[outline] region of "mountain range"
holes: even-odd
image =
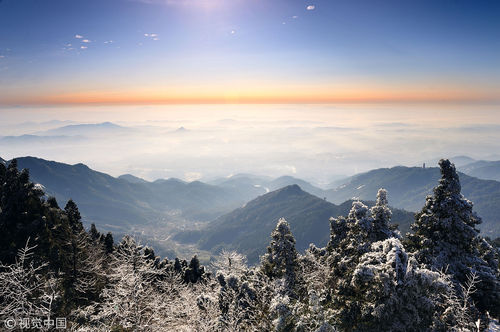
[[[234,191],[196,181],[188,183],[178,179],[159,180],[154,182],[140,181],[132,182],[130,177],[115,178],[107,174],[95,171],[83,164],[70,165],[31,157],[17,158],[19,168],[25,168],[29,169],[32,181],[43,185],[47,194],[56,197],[61,205],[71,198],[76,201],[86,222],[94,222],[106,228],[126,230],[131,225],[140,225],[145,223],[158,222],[165,219],[174,220],[186,219],[207,221],[240,206],[253,197],[242,196]]]
[[[394,222],[399,224],[400,231],[405,235],[413,218],[413,212],[420,210],[426,197],[437,184],[440,176],[438,168],[400,167],[377,169],[345,179],[344,184],[335,189],[322,189],[302,180],[287,175],[276,179],[248,174],[241,174],[204,183],[199,181],[187,182],[175,178],[158,180],[150,182],[130,174],[123,175],[117,178],[91,169],[83,164],[70,165],[31,157],[17,158],[19,168],[29,168],[32,181],[43,185],[47,195],[55,196],[62,206],[70,197],[77,203],[87,225],[93,221],[103,230],[121,234],[135,230],[147,229],[150,234],[161,234],[155,240],[162,241],[166,238],[183,243],[192,243],[204,250],[216,253],[222,246],[242,251],[255,260],[262,251],[277,220],[281,217],[287,218],[297,239],[297,247],[303,251],[311,241],[322,246],[327,240],[329,217],[348,214],[353,198],[368,201],[375,199],[377,190],[382,187],[388,189],[390,205],[394,207]],[[494,238],[500,236],[500,223],[496,212],[500,202],[500,182],[492,180],[482,180],[460,173],[463,194],[474,202],[475,210],[484,219],[481,228],[484,235]],[[172,229],[166,225],[176,225]],[[242,230],[239,234],[236,229]]]
[[[130,132],[135,130],[133,128],[125,127],[109,122],[105,122],[101,123],[79,124],[73,124],[55,128],[43,131],[36,134],[47,136],[55,136],[64,135],[69,136],[80,135],[91,136],[105,134],[117,134]]]

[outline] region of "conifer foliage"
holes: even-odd
[[[451,276],[457,290],[460,291],[460,286],[466,283],[471,273],[477,275],[478,281],[477,290],[472,297],[479,310],[483,312],[488,311],[496,315],[500,314],[500,290],[498,264],[498,257],[492,247],[480,236],[476,226],[481,223],[481,219],[473,210],[473,204],[462,195],[459,178],[454,165],[448,160],[439,161],[442,176],[432,196],[428,196],[424,207],[416,217],[416,221],[412,227],[414,234],[408,234],[408,247],[414,254],[418,262],[435,271],[444,270]]]
[[[298,254],[295,248],[295,240],[290,230],[290,227],[287,221],[283,218],[281,218],[271,235],[272,240],[268,248],[268,253],[262,257],[263,272],[271,279],[278,278],[283,278],[284,284],[284,295],[291,297],[296,297],[297,293],[296,284],[299,272],[298,259]]]

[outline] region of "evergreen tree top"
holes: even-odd
[[[447,195],[460,195],[461,189],[460,180],[459,182],[459,177],[456,171],[455,165],[451,163],[448,159],[440,159],[439,163],[441,175],[441,179],[439,180],[439,184],[434,190],[436,197],[438,197],[444,194]]]
[[[295,243],[295,240],[291,232],[289,224],[284,218],[280,218],[275,229],[272,233],[272,238],[276,240],[282,239],[286,237],[290,242]]]
[[[352,207],[349,213],[348,218],[354,220],[359,220],[366,217],[368,211],[368,207],[360,201],[356,201],[352,203]]]
[[[380,188],[377,193],[376,206],[386,206],[388,205],[387,190],[383,188]]]

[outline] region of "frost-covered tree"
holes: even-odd
[[[219,307],[221,311],[220,320],[221,326],[226,330],[234,331],[243,330],[250,330],[253,326],[254,320],[253,303],[256,298],[256,292],[250,285],[250,283],[240,276],[234,275],[233,274],[225,275],[221,273],[218,273],[217,278],[219,285]]]
[[[307,296],[294,306],[294,310],[297,316],[297,331],[314,331],[322,329],[326,331],[331,327],[328,322],[332,314],[331,309],[327,305],[329,294],[329,290],[327,281],[329,277],[330,270],[326,261],[327,253],[326,248],[318,248],[310,243],[310,247],[305,251],[304,255],[300,255],[299,260],[302,271],[306,271],[303,275],[304,286]]]
[[[19,322],[20,319],[29,318],[50,319],[54,312],[55,303],[58,298],[58,280],[49,274],[45,273],[47,264],[36,265],[33,261],[33,251],[35,247],[29,247],[29,239],[24,248],[20,249],[14,263],[9,265],[0,264],[0,320],[11,318]]]
[[[481,331],[481,320],[477,319],[477,313],[472,300],[471,295],[476,291],[476,287],[479,281],[476,274],[473,273],[468,276],[468,280],[466,284],[461,286],[461,293],[457,292],[452,286],[446,295],[446,300],[445,304],[447,307],[443,314],[443,318],[450,330],[459,332],[472,331]]]
[[[103,245],[99,243],[94,243],[83,229],[74,238],[71,244],[72,249],[71,256],[72,267],[70,273],[70,278],[71,286],[74,290],[77,297],[86,300],[90,299],[95,300],[105,281],[106,273],[104,266],[106,258],[105,253],[105,249]]]
[[[369,251],[371,243],[370,238],[370,232],[372,228],[372,220],[368,213],[369,211],[368,207],[359,201],[354,202],[347,218],[342,217],[330,219],[331,232],[330,240],[327,246],[328,255],[326,260],[330,269],[330,273],[328,278],[329,294],[329,307],[333,309],[336,323],[341,327],[352,326],[359,315],[359,306],[357,300],[359,295],[351,285],[352,276],[361,256]]]
[[[460,181],[454,165],[448,160],[444,159],[439,162],[441,170],[441,178],[438,186],[434,188],[433,196],[429,195],[423,208],[416,216],[416,220],[412,227],[414,234],[408,234],[408,249],[414,253],[417,260],[429,268],[436,271],[444,270],[451,275],[457,291],[461,290],[460,285],[466,284],[468,276],[472,273],[476,274],[478,279],[477,290],[471,297],[483,314],[488,311],[498,318],[500,314],[500,286],[498,266],[498,257],[492,247],[480,236],[476,226],[481,223],[481,219],[473,210],[473,204],[462,195]]]
[[[146,258],[142,246],[136,243],[134,239],[129,236],[125,236],[114,253],[112,258],[113,260],[111,265],[112,271],[109,275],[110,283],[102,292],[102,302],[95,308],[96,314],[91,316],[93,324],[97,326],[119,327],[136,331],[152,331],[157,319],[159,319],[162,306],[161,295],[153,286],[152,283],[156,276],[157,271],[153,267],[153,263]]]
[[[261,263],[263,271],[270,279],[278,279],[282,278],[284,282],[283,294],[295,299],[298,295],[298,289],[301,285],[297,285],[297,281],[300,277],[298,258],[298,254],[295,247],[295,240],[291,232],[288,222],[282,217],[278,222],[276,227],[271,234],[272,239],[267,249],[267,253],[261,257]]]
[[[352,202],[352,207],[347,217],[330,218],[330,240],[326,248],[326,256],[325,260],[329,269],[329,273],[326,294],[321,294],[322,302],[326,302],[326,307],[331,310],[332,321],[340,328],[347,330],[356,325],[362,315],[362,295],[351,281],[363,255],[367,254],[372,250],[372,244],[377,241],[398,238],[397,232],[393,231],[390,222],[392,214],[388,206],[386,189],[379,189],[376,204],[370,209],[360,201]]]
[[[372,331],[411,331],[444,330],[445,326],[440,317],[445,305],[444,299],[451,289],[451,285],[445,275],[425,269],[419,267],[416,261],[407,254],[399,239],[395,238],[390,238],[384,241],[375,242],[371,246],[371,250],[362,256],[352,276],[351,283],[352,291],[356,294],[355,298],[356,314],[348,325],[341,323],[345,330]]]
[[[376,204],[370,209],[370,213],[372,218],[372,228],[369,235],[372,242],[382,241],[392,237],[399,237],[399,234],[391,228],[391,220],[392,212],[388,206],[387,192],[384,188],[380,188],[377,194]]]
[[[215,259],[211,264],[212,270],[215,272],[219,272],[225,275],[233,275],[240,276],[248,269],[246,263],[247,260],[245,256],[234,251],[228,251],[224,249]]]

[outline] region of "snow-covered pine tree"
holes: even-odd
[[[344,326],[344,330],[355,331],[411,331],[446,330],[446,325],[439,319],[446,306],[444,299],[452,287],[445,275],[425,269],[419,267],[417,263],[405,250],[399,239],[393,237],[385,240],[373,243],[370,250],[361,257],[355,269],[350,283],[353,292],[357,311],[356,318],[350,321],[351,326]]]
[[[262,271],[274,284],[274,295],[270,305],[271,314],[274,319],[273,322],[276,331],[290,331],[295,327],[296,321],[295,316],[292,311],[294,306],[300,298],[305,297],[305,290],[298,260],[299,255],[295,247],[295,240],[291,232],[288,222],[282,217],[278,222],[276,227],[271,234],[272,239],[267,249],[267,253],[261,257],[261,267]]]
[[[388,208],[387,190],[382,188],[378,190],[376,204],[370,209],[370,213],[372,218],[372,229],[369,235],[371,242],[382,241],[392,237],[399,237],[398,232],[391,229],[391,221],[392,211]]]
[[[297,298],[298,295],[297,290],[297,281],[300,276],[298,260],[298,254],[295,247],[295,239],[292,234],[288,222],[282,217],[278,222],[276,227],[271,234],[272,239],[267,249],[267,253],[261,257],[261,263],[263,271],[270,279],[278,279],[283,278],[284,282],[284,294],[292,298]]]
[[[358,201],[354,201],[347,217],[331,218],[330,223],[331,229],[330,240],[327,246],[328,255],[326,259],[327,263],[330,268],[330,274],[328,280],[328,284],[330,293],[328,297],[330,300],[328,306],[332,309],[335,323],[340,329],[349,329],[350,326],[354,326],[361,313],[358,301],[361,294],[356,293],[351,283],[352,276],[361,256],[369,251],[371,243],[370,239],[370,235],[372,228],[372,218],[368,215],[369,210],[367,206]]]
[[[349,330],[351,326],[355,326],[362,316],[362,295],[351,282],[357,266],[362,256],[370,252],[372,243],[377,241],[390,239],[398,237],[398,233],[392,230],[390,223],[392,213],[388,207],[387,192],[384,188],[378,191],[376,204],[370,209],[360,201],[353,202],[352,207],[347,217],[330,218],[330,240],[326,248],[326,262],[330,269],[328,280],[328,305],[333,311],[334,321],[339,328]]]
[[[498,264],[498,257],[492,247],[480,236],[476,226],[481,223],[481,219],[473,210],[473,204],[462,195],[460,181],[454,165],[448,159],[441,159],[439,163],[441,170],[441,178],[438,186],[434,188],[433,195],[429,195],[423,208],[416,216],[416,220],[412,227],[414,234],[409,234],[407,244],[409,251],[413,252],[418,262],[435,271],[444,271],[451,275],[457,291],[462,290],[461,285],[465,285],[471,272],[476,274],[478,279],[477,290],[471,297],[484,317],[487,310],[495,317],[500,316],[500,286]]]

